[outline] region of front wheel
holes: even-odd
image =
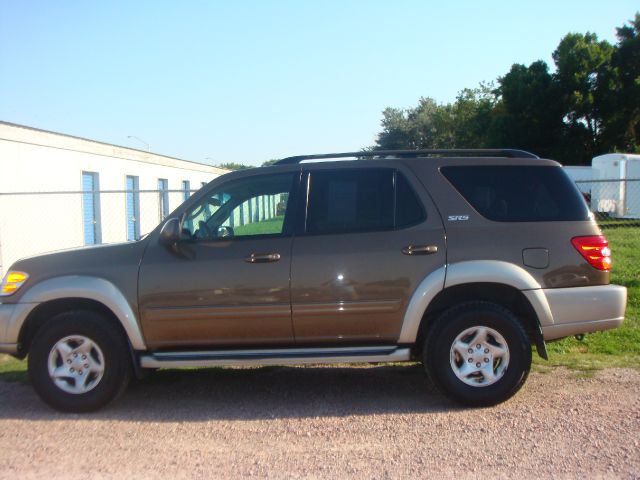
[[[117,397],[123,392],[130,380],[132,367],[127,343],[121,332],[110,323],[108,319],[95,312],[76,310],[55,315],[37,331],[30,348],[28,363],[29,376],[34,389],[44,401],[56,409],[67,412],[85,412],[99,409]]]
[[[469,302],[454,307],[444,312],[431,327],[427,336],[423,353],[424,364],[428,373],[434,382],[447,396],[460,403],[472,406],[489,406],[505,401],[516,393],[526,381],[531,365],[531,345],[527,335],[517,318],[508,310],[496,304],[485,302]]]

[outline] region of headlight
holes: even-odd
[[[0,287],[0,296],[8,296],[13,294],[26,282],[29,277],[28,273],[16,271],[9,271],[4,278]]]

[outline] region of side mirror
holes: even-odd
[[[219,226],[217,232],[217,238],[230,238],[234,236],[234,231],[232,227],[226,226]]]
[[[177,244],[180,239],[180,222],[178,218],[171,218],[164,224],[160,232],[159,240],[161,244],[169,246]]]

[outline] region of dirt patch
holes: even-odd
[[[609,369],[585,377],[563,369],[532,373],[522,391],[505,404],[485,409],[466,409],[455,406],[436,392],[425,378],[419,366],[376,366],[351,368],[323,367],[240,369],[159,372],[132,387],[117,404],[91,415],[68,415],[57,413],[41,403],[28,384],[0,382],[0,478],[98,477],[103,478],[210,478],[250,476],[276,478],[477,478],[529,478],[588,477],[637,478],[640,474],[640,371]]]

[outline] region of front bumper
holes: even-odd
[[[552,340],[573,335],[605,330],[615,328],[621,325],[624,319],[627,297],[627,288],[616,285],[603,285],[597,286],[549,289],[542,290],[547,300],[551,316],[551,323],[541,322],[542,333],[545,340]]]

